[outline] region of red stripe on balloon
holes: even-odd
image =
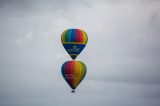
[[[78,31],[74,30],[74,36],[75,34],[74,41],[75,42],[77,42],[77,32]]]
[[[80,36],[80,31],[81,30],[77,29],[77,34],[78,38],[77,42],[80,42],[80,38],[81,34]]]
[[[72,76],[70,76],[72,72],[72,71],[71,67],[72,69],[72,63],[70,61],[68,65],[69,66],[69,70],[68,74],[70,78]],[[69,81],[72,86],[72,80],[73,79],[69,78]]]
[[[74,66],[74,62],[72,61],[70,61],[70,73],[71,77],[70,75],[71,79],[70,77],[72,88],[74,84],[74,80],[72,74],[73,76],[73,69],[72,69]]]
[[[75,30],[75,42],[78,42],[78,32],[79,31]]]
[[[67,62],[66,67],[66,73],[65,71],[66,77],[70,77],[67,75],[70,75],[71,71],[70,67],[71,69],[71,65],[70,62]],[[70,86],[71,84],[72,86],[72,82],[71,79],[67,79],[67,80]]]
[[[79,34],[77,28],[76,30],[75,33],[76,31],[75,37],[76,35],[76,42],[79,42]]]
[[[79,42],[83,42],[83,35],[82,31],[78,29],[79,31]]]

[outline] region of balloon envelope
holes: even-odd
[[[86,32],[80,29],[68,29],[64,31],[61,36],[61,41],[64,47],[68,53],[71,57],[73,59],[75,59],[81,52],[84,48],[87,43],[88,39]]]
[[[65,80],[69,85],[72,89],[75,89],[80,83],[84,78],[86,74],[87,69],[86,68],[85,64],[79,61],[68,61],[63,64],[61,69],[62,75]]]

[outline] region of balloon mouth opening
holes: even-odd
[[[74,88],[71,92],[71,93],[75,93],[75,92]]]
[[[76,55],[71,55],[71,57],[74,61],[76,57]]]

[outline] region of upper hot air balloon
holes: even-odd
[[[63,77],[72,89],[73,89],[72,92],[76,92],[74,90],[80,83],[84,78],[86,74],[87,70],[87,69],[84,63],[83,63],[79,61],[69,61],[65,62],[62,66],[61,71]]]
[[[61,36],[61,41],[64,47],[68,53],[71,57],[73,59],[75,59],[81,52],[84,48],[87,43],[88,39],[87,35],[85,31],[81,29],[68,29],[64,31]]]

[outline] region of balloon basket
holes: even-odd
[[[76,93],[75,90],[72,90],[71,93]]]

